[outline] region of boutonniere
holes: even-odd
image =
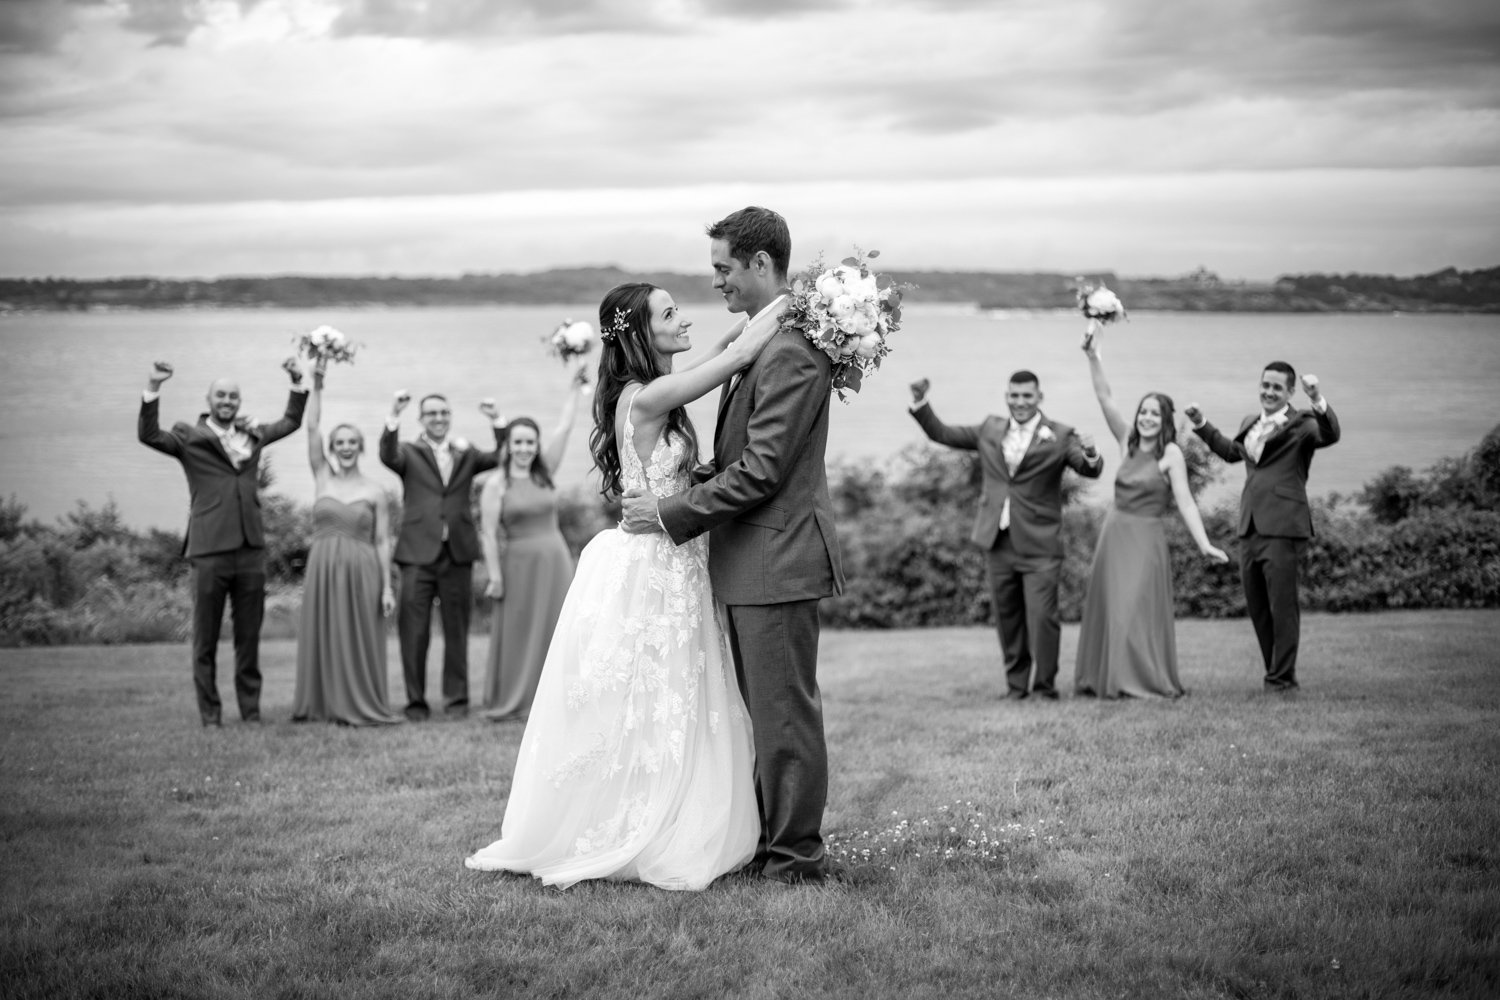
[[[454,453],[460,453],[468,450],[470,446],[468,441],[462,437],[456,437],[451,440],[450,447]]]
[[[1049,427],[1045,425],[1039,426],[1036,436],[1040,440],[1046,442],[1055,441],[1056,437]]]

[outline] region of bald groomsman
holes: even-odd
[[[175,458],[182,465],[190,491],[190,516],[183,550],[193,569],[194,606],[192,646],[194,683],[202,725],[221,726],[222,712],[216,677],[216,657],[226,597],[231,605],[235,654],[235,689],[241,720],[260,722],[258,648],[265,594],[265,541],[257,492],[260,453],[265,446],[298,430],[308,397],[295,360],[284,363],[293,383],[283,418],[259,427],[240,417],[241,395],[237,381],[221,378],[210,384],[206,399],[208,407],[195,424],[177,422],[168,433],[159,427],[160,386],[173,376],[172,365],[155,361],[142,402],[138,423],[138,439],[147,446]]]

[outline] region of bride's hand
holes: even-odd
[[[747,368],[756,358],[761,351],[781,329],[781,316],[778,311],[767,315],[746,326],[742,333],[726,348],[726,352],[733,358],[737,369]]]
[[[1210,562],[1221,564],[1226,564],[1229,560],[1228,555],[1222,550],[1210,544],[1207,549],[1203,550],[1203,555],[1208,558]]]

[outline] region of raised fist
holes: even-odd
[[[913,398],[913,402],[918,403],[922,402],[930,388],[930,380],[925,377],[910,384],[910,388]]]

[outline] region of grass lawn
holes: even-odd
[[[1180,997],[1495,997],[1500,982],[1500,612],[1482,611],[1305,617],[1300,696],[1264,696],[1249,623],[1184,621],[1177,629],[1187,698],[1174,702],[1003,702],[995,637],[981,629],[825,633],[821,665],[833,780],[825,831],[851,876],[834,887],[793,889],[734,877],[694,895],[616,883],[586,883],[562,893],[523,877],[467,872],[462,857],[497,837],[520,728],[471,719],[369,730],[289,723],[296,646],[280,639],[263,646],[265,726],[198,727],[185,645],[0,650],[0,996],[97,997]],[[1063,683],[1070,686],[1076,626],[1064,629]],[[227,646],[219,659],[227,718],[234,715]],[[440,650],[434,648],[428,687],[435,696]],[[483,638],[474,639],[470,663],[482,664]],[[394,644],[390,690],[401,691]]]

